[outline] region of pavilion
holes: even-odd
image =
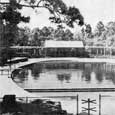
[[[50,40],[46,40],[44,44],[43,52],[45,53],[43,53],[46,58],[47,56],[50,57],[82,57],[84,56],[85,48],[85,47],[82,41],[58,41]]]

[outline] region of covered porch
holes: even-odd
[[[49,41],[45,41],[44,47],[43,51],[44,49],[44,56],[47,57],[83,57],[85,53],[85,48],[82,41],[59,41],[47,40]]]

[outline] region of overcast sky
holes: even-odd
[[[98,21],[103,21],[105,24],[110,21],[115,21],[115,0],[62,0],[69,6],[74,6],[78,8],[79,8],[79,9],[85,20],[85,23],[88,23],[92,25],[92,27],[94,27]],[[24,14],[32,16],[31,17],[31,19],[29,25],[31,28],[38,27],[48,26],[52,26],[53,24],[52,25],[48,19],[49,15],[50,15],[48,11],[46,10],[40,9],[42,10],[38,10],[38,15],[35,14],[34,11],[33,11],[26,9],[23,12]]]

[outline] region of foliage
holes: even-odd
[[[39,34],[36,32],[35,32],[32,37],[31,44],[33,46],[41,46],[41,40]]]
[[[6,24],[8,28],[8,24],[10,29],[9,33],[7,32],[8,33],[4,36],[6,36],[10,35],[12,39],[13,42],[13,38],[16,38],[15,34],[17,29],[17,23],[18,25],[21,21],[25,22],[29,22],[29,17],[26,17],[20,15],[22,14],[18,11],[20,10],[24,7],[37,8],[45,8],[49,10],[52,16],[48,18],[52,21],[50,22],[53,22],[58,24],[62,23],[66,23],[68,26],[73,27],[74,27],[73,23],[76,22],[79,24],[77,25],[82,25],[84,24],[84,20],[81,14],[80,13],[79,9],[78,9],[74,7],[67,7],[65,3],[61,0],[7,0],[10,2],[0,2],[1,6],[0,7],[5,9],[4,12],[2,9],[1,16],[2,14],[2,19],[5,20],[5,24]],[[45,34],[49,31],[45,30],[46,29],[48,28],[44,28],[44,30]],[[9,44],[12,45],[14,44]],[[8,43],[10,43],[9,41]],[[14,29],[11,29],[12,28]]]
[[[4,18],[8,21],[12,22],[13,23],[17,23],[17,24],[21,21],[29,22],[27,21],[29,21],[29,17],[25,17],[21,16],[21,15],[18,11],[17,13],[17,9],[22,9],[24,7],[29,7],[34,9],[37,8],[44,8],[48,9],[51,14],[51,17],[49,17],[49,20],[51,20],[51,22],[59,24],[62,23],[66,23],[68,26],[73,27],[74,27],[74,23],[75,21],[78,25],[82,26],[84,23],[84,19],[80,12],[78,8],[72,7],[67,7],[65,3],[61,0],[7,0],[9,1],[8,3],[2,2],[0,2],[0,4],[4,5],[8,5],[7,9],[6,7],[6,12],[4,12],[3,17]],[[8,18],[9,17],[11,18]]]
[[[68,41],[69,40],[73,40],[73,33],[68,29],[66,29],[58,27],[55,29],[51,27],[43,27],[42,29],[36,28],[34,28],[31,32],[30,31],[31,35],[30,45],[34,46],[32,45],[37,46],[41,46],[45,40],[64,40]]]
[[[21,21],[25,22],[29,22],[29,17],[27,17],[21,16],[21,14],[18,10],[22,8],[18,6],[17,7],[17,2],[15,0],[11,0],[8,2],[10,3],[6,5],[4,10],[1,10],[0,14],[1,16],[0,20],[2,20],[4,25],[4,31],[0,37],[4,37],[1,39],[5,42],[2,43],[4,43],[2,47],[4,47],[4,50],[1,50],[0,54],[3,56],[1,58],[2,62],[7,62],[7,60],[12,58],[13,56],[14,58],[14,51],[11,50],[10,47],[11,46],[15,44],[16,39],[18,35],[18,30],[17,23],[18,25]],[[5,6],[0,6],[3,7]]]
[[[63,23],[64,23],[71,27],[74,27],[74,22],[81,26],[84,24],[84,19],[79,10],[80,9],[78,9],[74,7],[67,7],[65,3],[61,0],[8,0],[7,2],[1,1],[0,2],[0,20],[2,20],[4,24],[4,32],[2,36],[3,36],[4,43],[5,43],[3,47],[7,48],[5,49],[7,50],[11,47],[9,46],[18,45],[28,45],[29,40],[30,36],[29,37],[26,33],[25,35],[25,30],[19,30],[18,26],[17,25],[21,22],[29,22],[30,18],[31,17],[26,17],[21,15],[20,10],[24,7],[33,8],[35,11],[35,8],[44,8],[48,9],[51,14],[51,18],[50,16],[49,19],[52,22],[57,24],[60,25]],[[41,41],[54,38],[54,34],[55,36],[57,31],[58,35],[60,34],[60,38],[64,40],[72,39],[72,34],[68,29],[66,32],[63,30],[59,30],[51,32],[49,28],[45,27],[40,31],[39,35],[38,33],[33,34],[35,35],[33,37],[34,39],[30,41],[35,45],[35,43],[36,41],[36,45],[41,45]],[[6,53],[5,56],[1,58],[5,59],[4,57],[8,57],[9,53]],[[9,51],[5,51],[8,52],[10,52]],[[22,35],[19,35],[20,34]],[[59,39],[59,36],[58,37]]]
[[[13,41],[14,43],[16,36],[17,38],[18,30],[17,23],[18,25],[21,21],[25,22],[29,22],[29,17],[27,17],[21,16],[21,14],[18,10],[21,8],[17,6],[17,2],[14,0],[10,0],[9,4],[5,7],[7,8],[2,12],[1,11],[1,16],[2,18],[1,19],[5,21],[4,27],[5,25],[4,38],[8,37],[7,38],[8,42],[9,41],[7,45],[9,46],[13,45]]]
[[[35,8],[37,7],[38,8],[44,8],[48,9],[51,14],[51,17],[50,15],[49,20],[51,20],[51,22],[59,24],[64,23],[66,23],[68,26],[73,27],[74,27],[74,22],[81,26],[84,24],[84,19],[80,12],[78,8],[72,7],[67,7],[65,3],[61,0],[24,0],[26,2],[24,3],[28,3],[28,5],[23,5],[25,4],[22,5],[21,3],[23,0],[20,0],[20,1],[19,5],[17,2],[18,6],[22,6]]]
[[[94,32],[88,31],[91,32],[91,37],[86,36],[85,43],[86,41],[87,45],[91,44],[94,45],[101,46],[99,45],[104,46],[109,46],[114,47],[115,45],[115,22],[111,22],[113,21],[107,23],[105,26],[102,21],[99,21],[96,26],[94,31],[92,31]],[[82,28],[82,33],[81,31],[82,34],[80,35],[84,36],[85,34],[85,30],[86,29]],[[92,40],[92,42],[90,43],[91,39]],[[87,30],[90,30],[90,26],[89,29]],[[88,38],[92,38],[90,39]]]
[[[18,31],[18,36],[17,40],[15,40],[16,43],[14,44],[19,45],[23,46],[28,45],[29,38],[28,34],[27,34],[25,29],[24,28],[20,28]]]
[[[45,40],[67,40],[65,41],[72,40],[81,40],[85,43],[83,44],[92,45],[101,45],[102,43],[102,46],[108,45],[109,46],[115,46],[115,22],[109,22],[105,25],[101,22],[102,23],[98,22],[100,23],[97,23],[96,29],[98,27],[98,31],[95,29],[96,30],[92,31],[92,28],[90,24],[86,24],[85,26],[81,28],[81,31],[73,34],[69,29],[67,29],[63,28],[60,24],[55,30],[53,27],[44,27],[40,29],[41,28],[35,28],[31,31],[32,30],[29,30],[30,32],[26,34],[28,38],[26,40],[28,41],[24,42],[22,41],[24,41],[21,36],[20,38],[22,39],[19,40],[19,44],[17,45],[21,45],[21,43],[25,43],[22,45],[42,46],[42,44],[43,44]],[[24,33],[26,32],[25,30]],[[100,32],[100,36],[99,34]]]
[[[92,28],[90,24],[87,24],[86,27],[85,32],[87,33],[91,33],[92,32]]]
[[[15,51],[12,49],[5,47],[5,48],[0,51],[2,52],[0,52],[2,57],[1,57],[0,61],[0,65],[2,65],[6,64],[8,59],[11,60],[13,56],[14,58],[15,56]]]
[[[102,21],[99,21],[97,24],[95,31],[94,37],[95,36],[100,37],[105,30],[105,29],[104,25]]]
[[[77,21],[78,20],[79,20],[78,25],[82,26],[84,23],[84,19],[82,15],[80,13],[79,9],[78,9],[74,7],[69,7],[69,10],[68,8],[66,15],[67,13],[68,20],[67,25],[71,26],[69,27],[74,27],[73,22]]]
[[[65,32],[65,36],[66,40],[73,40],[73,33],[68,29],[66,29]]]

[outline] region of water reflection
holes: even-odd
[[[90,74],[92,73],[84,72],[82,74],[82,79],[83,79],[88,82],[92,81],[91,80],[91,78]]]
[[[104,78],[103,72],[99,70],[100,71],[96,71],[96,78],[99,83],[101,83],[103,80],[103,76]]]
[[[36,80],[40,77],[40,73],[42,73],[42,69],[43,71],[42,66],[41,64],[35,64],[31,66],[31,76]]]
[[[106,74],[105,79],[110,81],[114,83],[115,85],[115,72],[111,72],[110,74],[110,72],[106,72]]]
[[[109,83],[109,87],[114,87],[115,85],[115,65],[113,65],[102,63],[79,63],[63,61],[57,61],[53,62],[53,61],[51,62],[37,63],[24,68],[24,69],[18,71],[18,73],[13,74],[15,83],[16,81],[20,82],[22,87],[25,86],[23,87],[29,86],[29,83],[31,83],[31,87],[34,88],[62,88],[60,87],[67,88],[86,87],[108,87],[108,83]]]
[[[71,74],[68,74],[65,73],[61,74],[57,74],[57,76],[58,80],[62,82],[65,81],[67,82],[65,83],[70,83],[71,78]]]
[[[82,76],[81,76],[83,80],[87,81],[85,82],[90,82],[91,80],[91,72],[92,72],[91,68],[91,64],[84,64],[84,67],[82,68],[83,72],[82,71]]]
[[[22,82],[28,80],[28,74],[29,76],[28,69],[19,69],[21,70],[17,70],[13,72],[13,80],[18,81],[16,82],[24,83]]]

